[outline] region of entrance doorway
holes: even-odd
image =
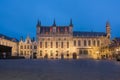
[[[77,54],[75,53],[73,53],[73,59],[77,59]]]
[[[33,59],[36,59],[37,57],[37,53],[33,53]]]
[[[61,59],[64,59],[64,54],[61,54]]]
[[[44,58],[47,59],[48,59],[48,54],[45,54]]]

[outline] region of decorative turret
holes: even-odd
[[[72,20],[73,19],[70,19],[70,25],[68,25],[73,27]]]
[[[37,27],[36,30],[37,34],[36,32],[37,36],[40,32],[41,22],[38,20],[36,27]]]
[[[38,19],[38,22],[36,26],[39,27],[41,26],[41,23]]]
[[[56,22],[54,18],[53,25],[54,26],[56,26]]]
[[[72,19],[70,19],[69,30],[70,33],[73,33],[73,26]]]
[[[110,39],[111,35],[110,24],[107,20],[106,25],[106,34],[109,39]]]
[[[54,18],[53,25],[52,24],[53,28],[53,33],[56,33],[56,22]]]

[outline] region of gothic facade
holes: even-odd
[[[106,26],[106,32],[89,32],[73,31],[73,29],[74,27],[72,23],[72,20],[70,20],[70,24],[67,26],[57,26],[55,22],[56,21],[54,21],[52,26],[43,26],[42,27],[41,22],[38,21],[36,28],[37,28],[36,34],[38,46],[37,44],[37,58],[44,58],[61,59],[61,58],[68,59],[74,59],[87,57],[88,58],[95,58],[95,59],[101,56],[100,48],[103,46],[108,46],[106,45],[110,44],[110,35],[111,37],[110,30],[110,25],[107,21]]]

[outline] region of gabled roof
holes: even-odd
[[[104,32],[84,32],[78,31],[74,31],[73,33],[73,37],[95,37],[102,36],[106,36],[106,33]]]
[[[2,34],[0,34],[0,38],[3,38],[14,42],[18,42],[19,41],[15,38],[12,38]]]

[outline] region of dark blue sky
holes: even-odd
[[[120,0],[0,0],[0,33],[13,37],[20,38],[20,36],[24,36],[25,38],[28,33],[31,37],[35,36],[36,32],[36,24],[38,19],[41,20],[43,26],[44,25],[52,25],[54,18],[56,19],[56,23],[59,25],[68,25],[71,17],[73,19],[74,29],[74,30],[87,31],[99,31],[104,32],[105,30],[105,25],[107,20],[110,22],[111,28],[112,37],[119,36],[120,36]]]

